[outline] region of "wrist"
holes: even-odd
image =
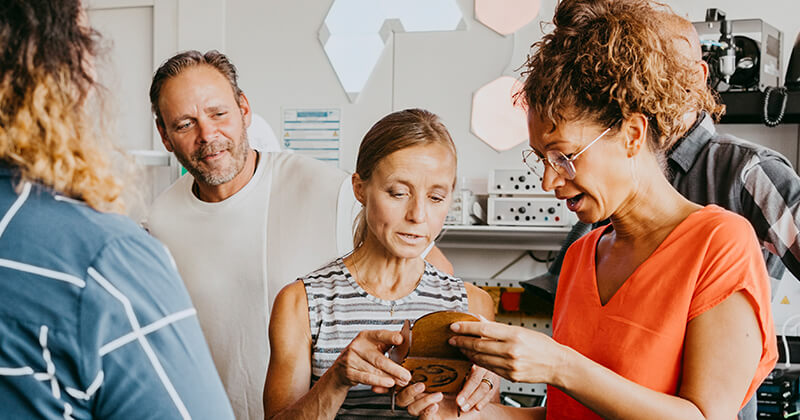
[[[554,364],[550,373],[550,379],[548,383],[560,389],[568,389],[572,379],[575,375],[575,370],[579,363],[579,356],[581,355],[569,347],[564,345],[559,345],[559,349],[555,364]]]
[[[350,382],[346,377],[344,373],[344,367],[336,362],[331,368],[326,371],[320,379],[320,382],[325,382],[332,391],[346,394],[353,385]]]

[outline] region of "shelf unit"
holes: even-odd
[[[720,121],[723,124],[763,124],[763,101],[764,93],[759,91],[752,91],[748,92],[724,92],[720,93],[721,102],[726,105],[726,111]],[[787,101],[784,117],[781,124],[796,124],[800,123],[800,91],[789,91]],[[770,99],[770,116],[774,117],[777,113],[778,101],[778,96],[777,92],[773,92]]]
[[[510,226],[470,225],[446,225],[436,243],[439,248],[468,249],[500,249],[540,251],[545,250],[559,250],[570,230],[571,226],[559,227],[532,227]]]

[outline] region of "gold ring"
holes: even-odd
[[[491,390],[493,389],[493,385],[492,381],[486,378],[484,378],[480,381],[483,383],[485,383],[489,386],[489,390]]]

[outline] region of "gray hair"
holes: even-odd
[[[236,69],[227,56],[215,50],[211,50],[203,54],[196,50],[191,50],[179,53],[165,61],[154,74],[149,93],[152,111],[156,119],[156,124],[160,127],[164,126],[158,103],[162,87],[168,80],[181,74],[184,70],[201,65],[207,65],[219,71],[228,81],[231,86],[237,104],[239,104],[242,91],[237,84],[238,77]]]

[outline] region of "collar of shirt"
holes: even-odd
[[[18,175],[19,169],[3,160],[0,160],[0,177],[6,177]]]
[[[698,153],[712,137],[717,133],[710,115],[703,111],[693,126],[682,139],[681,138],[671,150],[668,156],[669,160],[675,163],[683,172],[687,172],[692,166],[699,155]]]

